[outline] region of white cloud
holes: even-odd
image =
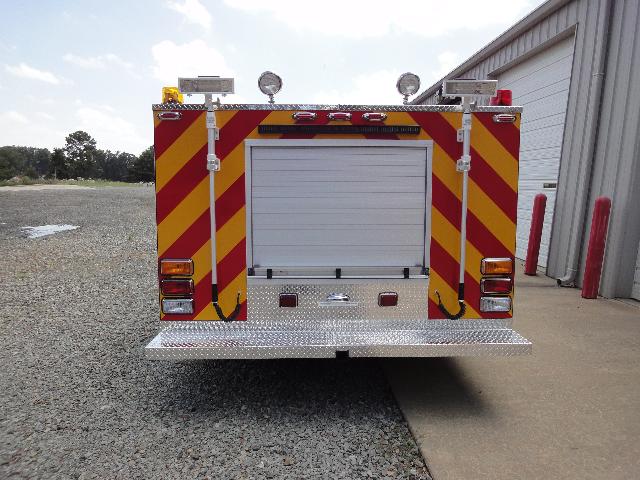
[[[382,105],[402,103],[402,97],[397,91],[395,87],[398,77],[403,72],[397,71],[382,70],[372,73],[359,75],[354,78],[350,86],[339,90],[335,89],[322,91],[312,97],[311,103],[324,104],[377,104]]]
[[[378,37],[396,33],[406,32],[426,37],[437,37],[450,32],[465,29],[477,30],[488,26],[501,25],[507,26],[525,15],[532,8],[532,0],[458,0],[451,7],[449,18],[443,18],[443,4],[441,0],[406,0],[396,5],[391,5],[385,0],[324,0],[320,2],[306,2],[298,0],[224,0],[228,6],[258,15],[269,15],[296,31],[311,31],[329,36],[337,36],[357,38]]]
[[[432,72],[431,78],[424,80],[428,80],[427,84],[421,86],[424,87],[429,87],[431,83],[432,83],[442,78],[451,71],[462,62],[461,56],[457,53],[450,51],[444,51],[437,56],[438,66],[439,67]]]
[[[166,85],[176,85],[178,77],[185,77],[203,75],[233,76],[234,72],[227,64],[223,55],[215,49],[209,46],[202,40],[195,40],[184,44],[178,45],[171,41],[165,40],[153,46],[151,50],[155,63],[153,70],[154,77],[160,80]]]
[[[47,71],[37,69],[21,62],[19,65],[14,66],[6,65],[5,70],[11,74],[18,77],[42,81],[48,83],[56,85],[60,84],[61,80],[52,73]]]
[[[14,111],[8,111],[0,113],[0,124],[9,124],[13,123],[28,124],[28,118],[24,115],[18,112]]]
[[[53,116],[46,112],[38,111],[37,113],[36,111],[36,116],[44,120],[53,120],[55,119]]]
[[[80,129],[86,131],[95,138],[98,146],[101,149],[121,150],[131,149],[130,153],[138,153],[148,146],[148,140],[145,140],[138,132],[134,124],[104,108],[97,106],[82,106],[76,110],[76,116],[79,122],[74,129]]]
[[[198,25],[206,29],[211,28],[211,16],[205,6],[201,4],[199,0],[185,0],[182,2],[169,0],[167,3],[167,7],[183,15],[184,18],[187,22]]]
[[[141,77],[133,71],[133,64],[124,60],[117,55],[112,53],[108,53],[104,55],[82,57],[71,53],[67,53],[62,57],[64,61],[78,67],[91,70],[105,70],[112,66],[126,71],[133,76],[137,78]]]

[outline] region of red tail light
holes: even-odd
[[[160,287],[162,295],[172,296],[176,296],[191,295],[194,291],[194,287],[193,280],[189,279],[166,279],[161,281]]]
[[[504,89],[498,89],[496,92],[496,96],[490,99],[490,105],[495,106],[512,106],[512,91]]]
[[[279,296],[279,307],[286,307],[290,308],[297,307],[298,303],[298,295],[294,293],[281,293]]]
[[[511,278],[483,278],[480,285],[481,287],[481,292],[484,294],[507,294],[511,293],[512,287],[512,282]]]
[[[367,112],[362,115],[363,120],[370,122],[383,122],[387,117],[386,113],[382,112]]]
[[[379,294],[378,301],[378,305],[382,307],[397,306],[398,300],[398,294],[395,292],[384,292]]]

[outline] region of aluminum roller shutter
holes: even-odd
[[[539,266],[546,267],[555,199],[567,103],[572,68],[574,40],[571,36],[520,63],[498,76],[498,88],[513,90],[513,104],[524,107],[521,125],[520,167],[516,256],[524,259],[526,255],[534,196],[539,193],[544,193],[547,197],[546,210],[539,257]]]
[[[274,140],[271,146],[251,146],[250,193],[252,261],[255,267],[394,267],[423,266],[425,262],[425,229],[427,166],[428,149],[413,142],[356,140],[328,141],[312,140],[309,146],[302,146],[300,141]]]

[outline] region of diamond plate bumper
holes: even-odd
[[[330,321],[318,321],[305,327],[274,323],[267,327],[263,325],[252,325],[248,322],[187,322],[173,323],[164,327],[145,349],[146,357],[153,359],[179,360],[190,359],[249,359],[272,358],[334,358],[337,352],[347,352],[350,357],[433,357],[456,356],[506,356],[527,354],[531,353],[532,344],[501,320],[482,320],[444,321],[433,321],[393,322],[352,322],[347,325]]]

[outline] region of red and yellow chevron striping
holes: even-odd
[[[461,114],[453,112],[389,112],[385,125],[419,125],[419,135],[343,135],[307,134],[259,135],[257,127],[262,124],[293,124],[292,111],[246,110],[223,110],[216,113],[220,136],[215,150],[221,161],[221,171],[215,174],[216,249],[219,304],[227,315],[233,310],[239,292],[241,305],[239,320],[247,319],[247,292],[245,180],[245,140],[261,138],[322,138],[425,139],[434,141],[432,164],[432,197],[429,298],[429,318],[445,318],[437,306],[436,289],[446,305],[455,305],[457,300],[460,222],[461,177],[456,170],[456,160],[461,156],[461,144],[456,141],[456,131],[461,122]],[[194,259],[195,309],[194,315],[162,315],[163,320],[218,320],[212,304],[212,271],[209,173],[206,168],[207,137],[204,112],[199,110],[181,110],[181,120],[160,121],[154,116],[156,167],[156,208],[159,258],[190,258]],[[515,124],[495,124],[488,112],[473,114],[472,145],[472,164],[469,183],[469,208],[467,222],[467,250],[465,272],[467,311],[464,318],[507,317],[511,314],[480,314],[480,260],[485,257],[514,257],[516,224],[519,134],[519,115]],[[311,124],[338,123],[326,121],[326,112],[319,112],[318,119]],[[362,115],[354,112],[352,124],[363,124]]]

